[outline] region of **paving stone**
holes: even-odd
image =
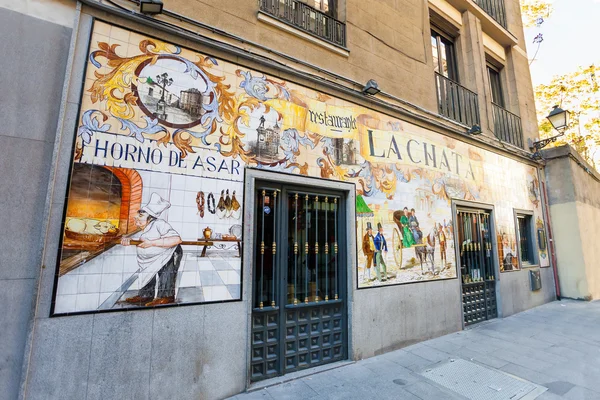
[[[510,363],[498,369],[521,378],[543,386],[544,383],[554,381],[553,377],[543,373],[533,370],[527,368],[516,364]]]
[[[425,367],[432,364],[432,362],[412,353],[403,350],[399,350],[384,356],[391,361],[407,368],[412,367]],[[414,368],[409,368],[412,370]]]
[[[328,392],[330,390],[334,390],[340,392],[351,392],[355,388],[353,384],[347,381],[342,380],[338,379],[332,379],[332,376],[327,373],[320,373],[303,378],[300,380],[312,388],[313,390],[321,395]]]
[[[429,361],[433,362],[437,362],[449,359],[450,355],[447,353],[440,351],[428,346],[423,346],[412,350],[409,350],[409,352]]]
[[[535,371],[541,371],[549,369],[552,365],[552,364],[541,361],[519,353],[502,349],[490,354],[493,356],[499,358]]]
[[[318,393],[309,386],[304,382],[297,380],[269,388],[266,389],[269,394],[275,399],[286,400],[302,400],[314,398],[318,397]]]
[[[422,399],[449,400],[453,400],[462,399],[462,397],[457,394],[452,394],[449,392],[441,389],[427,382],[418,382],[413,384],[406,387],[405,390],[417,396]]]
[[[572,389],[575,385],[569,382],[559,381],[552,381],[554,382],[549,382],[542,385],[546,387],[547,387],[549,391],[558,395],[563,395],[565,394]]]
[[[273,400],[273,397],[268,393],[266,389],[261,389],[263,390],[260,390],[248,393],[243,393],[233,397],[232,397],[227,400]]]
[[[547,391],[546,391],[535,399],[536,400],[563,400],[563,397],[555,394],[551,392]]]
[[[567,400],[596,400],[600,399],[600,392],[588,390],[588,389],[578,386],[576,386],[564,395],[563,398]]]
[[[455,351],[459,349],[463,347],[462,346],[458,344],[451,341],[443,340],[444,339],[440,339],[438,340],[433,340],[426,342],[426,346],[436,349],[436,350],[450,354],[454,354],[454,350]]]

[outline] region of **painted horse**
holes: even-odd
[[[426,238],[426,243],[422,245],[417,245],[415,248],[415,252],[416,258],[420,261],[421,267],[421,273],[424,274],[423,268],[423,264],[425,260],[426,266],[429,261],[431,264],[431,273],[435,275],[434,252],[435,252],[436,238],[438,237],[438,233],[436,229],[432,227],[432,229]]]

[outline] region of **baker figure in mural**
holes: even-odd
[[[171,204],[156,193],[152,193],[149,202],[139,210],[134,219],[136,226],[143,231],[138,239],[142,242],[137,245],[137,261],[139,265],[139,283],[141,288],[137,295],[126,299],[125,301],[132,304],[150,306],[173,303],[175,299],[176,279],[182,258],[183,252],[181,245],[182,240],[178,232],[173,229],[169,223],[159,217]],[[121,238],[121,244],[128,247],[131,243],[131,238]]]
[[[377,223],[378,232],[374,239],[375,251],[375,264],[377,279],[382,282],[387,280],[387,269],[384,257],[387,253],[388,250],[386,241],[383,232],[383,228],[381,223]]]
[[[366,233],[363,238],[363,252],[367,259],[365,267],[365,274],[368,280],[372,279],[371,278],[371,267],[373,264],[375,252],[375,248],[374,239],[372,232],[372,226],[370,222],[367,222]],[[379,272],[376,273],[379,274]]]

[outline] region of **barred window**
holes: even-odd
[[[534,243],[532,237],[532,215],[517,214],[518,230],[518,235],[520,247],[520,260],[524,263],[535,264],[534,249]]]

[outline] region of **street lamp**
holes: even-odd
[[[166,111],[166,104],[164,99],[165,95],[166,87],[173,84],[173,79],[168,77],[168,73],[164,73],[156,76],[156,82],[161,89],[161,98],[157,104],[157,116],[159,119],[166,120],[167,116]]]
[[[556,130],[562,135],[566,129],[569,123],[569,112],[562,109],[556,105],[547,117],[547,118],[555,130]]]
[[[555,142],[558,138],[563,136],[569,124],[570,112],[561,108],[557,105],[555,105],[547,117],[546,117],[553,127],[559,134],[546,139],[538,140],[533,141],[530,145],[530,150],[534,151],[533,158],[541,158],[539,151],[549,144]]]

